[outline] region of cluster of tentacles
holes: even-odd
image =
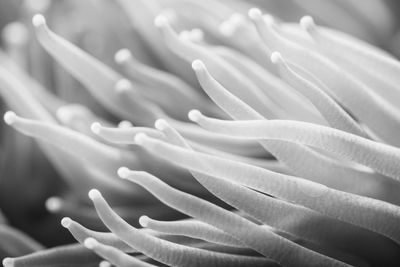
[[[101,61],[49,29],[42,14],[33,16],[33,29],[40,44],[68,74],[48,66],[37,71],[58,73],[66,92],[76,85],[73,79],[78,80],[98,104],[95,111],[82,104],[68,103],[68,94],[60,98],[28,76],[23,69],[24,58],[19,55],[25,48],[15,45],[10,54],[0,53],[0,94],[10,109],[4,116],[5,123],[21,133],[34,138],[45,155],[65,181],[69,189],[47,200],[47,208],[62,218],[61,223],[79,243],[48,249],[3,223],[0,232],[2,250],[20,257],[5,257],[3,266],[196,266],[398,266],[400,262],[400,139],[398,135],[400,131],[400,62],[382,50],[344,33],[317,25],[310,16],[303,17],[299,24],[283,23],[255,8],[250,9],[247,16],[237,13],[226,19],[231,10],[216,1],[211,5],[201,1],[177,1],[167,10],[150,5],[151,1],[120,1],[135,28],[137,37],[130,35],[131,29],[113,17],[102,31],[119,35],[121,40],[131,44],[130,49],[121,49],[115,55],[115,62]],[[168,72],[142,63],[148,55],[134,54],[146,42],[152,44],[151,50]],[[178,11],[189,6],[201,15],[192,16]],[[203,28],[187,29],[190,22]],[[90,97],[80,92],[83,99]]]

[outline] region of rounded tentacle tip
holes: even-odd
[[[129,128],[133,127],[133,125],[130,121],[124,120],[120,122],[119,121],[118,128]]]
[[[93,133],[97,135],[100,133],[102,125],[101,127],[101,124],[99,122],[96,122],[92,123],[90,128]]]
[[[190,36],[193,41],[199,42],[203,40],[204,40],[204,31],[202,29],[198,28],[193,28],[190,32]]]
[[[88,195],[91,200],[93,200],[97,198],[101,197],[101,195],[100,191],[99,191],[96,189],[91,189],[88,194]]]
[[[106,261],[102,261],[99,263],[99,267],[111,267],[112,266],[110,262]]]
[[[132,58],[132,54],[131,53],[128,49],[124,48],[125,49],[121,49],[115,53],[114,58],[115,62],[119,64],[122,64],[126,62],[131,58]]]
[[[146,138],[147,138],[147,135],[144,133],[139,133],[135,135],[134,141],[135,143],[140,145],[144,143]]]
[[[125,179],[129,177],[130,172],[129,168],[125,167],[120,167],[117,172],[118,176],[123,179]]]
[[[270,58],[272,63],[276,64],[282,61],[283,59],[282,60],[282,55],[278,52],[274,52],[272,53]]]
[[[47,210],[54,213],[59,211],[61,209],[62,203],[61,199],[58,197],[51,197],[47,199],[45,203],[45,206]]]
[[[2,263],[4,267],[13,267],[14,265],[14,259],[9,257],[7,257],[3,259]]]
[[[140,217],[139,220],[139,224],[143,227],[147,227],[149,223],[150,219],[148,216],[144,215]]]
[[[205,70],[205,68],[206,68],[204,63],[202,63],[204,62],[198,59],[197,59],[193,61],[191,67],[192,65],[192,69],[195,71],[198,71]]]
[[[248,15],[250,19],[254,20],[258,20],[262,19],[262,13],[260,9],[256,8],[252,8],[248,11]]]
[[[71,218],[67,217],[64,217],[63,219],[62,217],[61,224],[64,228],[69,228],[71,224],[72,221]]]
[[[312,17],[307,15],[307,16],[302,17],[300,20],[300,25],[303,29],[307,31],[307,30],[312,29],[315,25],[314,19]]]
[[[156,129],[162,131],[166,129],[168,126],[168,122],[167,124],[166,120],[162,119],[158,119],[156,120],[154,125]]]
[[[33,16],[32,21],[33,26],[38,27],[39,27],[46,24],[46,20],[44,16],[41,14],[37,14]]]
[[[178,35],[181,40],[191,40],[190,33],[188,30],[184,30],[180,32],[179,35]]]
[[[17,22],[12,22],[6,25],[3,30],[2,35],[5,41],[11,44],[16,45],[22,45],[26,43],[29,39],[29,33],[27,28],[23,23],[16,21]]]
[[[234,34],[234,30],[235,28],[232,22],[228,20],[223,22],[219,25],[218,30],[223,36],[229,37],[233,35]]]
[[[127,79],[121,79],[115,83],[115,89],[118,93],[122,93],[128,91],[132,89],[132,83]]]
[[[188,113],[188,117],[191,121],[196,122],[199,120],[201,115],[202,115],[200,111],[198,110],[192,110]]]
[[[70,106],[62,106],[58,108],[56,112],[56,116],[60,122],[66,123],[70,122],[73,117],[73,113],[71,111]]]
[[[168,25],[168,19],[165,15],[161,14],[160,14],[156,16],[154,20],[154,25],[157,27],[163,27],[167,25]]]
[[[4,117],[3,117],[6,124],[11,125],[16,121],[17,117],[18,116],[14,113],[16,112],[11,111],[7,111],[4,115]]]
[[[91,237],[87,238],[84,241],[84,246],[89,249],[93,249],[98,243],[99,242],[95,239]]]

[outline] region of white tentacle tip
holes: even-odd
[[[7,111],[4,115],[4,117],[3,117],[6,124],[11,125],[16,121],[17,117],[17,115],[12,111]]]
[[[272,63],[277,64],[277,63],[282,61],[283,60],[282,55],[278,52],[274,52],[272,53],[270,58]]]
[[[63,219],[62,217],[61,224],[64,228],[69,228],[71,224],[72,221],[71,218],[67,217],[64,217]]]
[[[64,106],[62,106],[58,108],[56,112],[56,116],[60,122],[61,121],[63,123],[69,123],[74,116],[73,112],[71,111],[71,107],[68,105]]]
[[[115,85],[115,89],[118,93],[122,93],[131,90],[133,88],[132,83],[127,79],[120,79]]]
[[[195,71],[201,71],[206,69],[205,64],[203,63],[204,62],[198,59],[197,59],[193,61],[191,67],[192,65],[192,69]]]
[[[44,16],[41,14],[37,14],[33,16],[32,21],[33,26],[38,27],[39,27],[46,24],[46,20]]]
[[[95,239],[90,237],[91,238],[86,238],[84,241],[84,246],[89,249],[93,249],[98,243],[99,242]]]
[[[100,198],[101,196],[100,190],[99,192],[97,189],[91,189],[88,194],[89,198],[92,200],[97,199],[95,198]]]
[[[142,143],[143,145],[145,141],[147,137],[147,135],[145,133],[139,133],[135,135],[134,141],[135,143],[141,145]]]
[[[101,127],[101,124],[99,122],[96,122],[92,123],[90,128],[93,133],[97,135],[100,133],[102,125]]]
[[[260,9],[256,8],[251,8],[248,12],[248,17],[249,15],[250,19],[254,20],[258,20],[262,19],[262,13]]]
[[[159,15],[157,15],[154,20],[154,25],[157,27],[163,27],[167,25],[168,25],[168,19],[165,15],[161,14]]]
[[[161,131],[165,130],[168,126],[168,124],[166,120],[162,119],[158,119],[156,120],[154,125],[156,129]]]
[[[133,127],[133,125],[130,121],[126,120],[124,120],[120,122],[119,121],[118,128],[129,128]]]
[[[5,258],[4,258],[2,262],[3,266],[6,267],[13,267],[14,265],[14,259],[9,257]]]
[[[110,262],[106,261],[102,261],[99,263],[99,267],[111,267],[112,266]]]
[[[117,172],[118,176],[123,179],[125,179],[129,177],[130,171],[127,167],[120,167]]]
[[[61,209],[62,205],[62,200],[58,197],[51,197],[47,199],[45,203],[45,206],[47,210],[54,213],[59,211]]]
[[[310,16],[306,16],[302,17],[300,21],[300,25],[303,29],[307,31],[307,30],[312,29],[315,25],[315,23],[312,17]]]
[[[144,215],[140,217],[139,220],[139,224],[143,227],[147,227],[150,220],[151,219],[147,216]]]
[[[23,23],[16,21],[17,22],[12,22],[6,25],[3,30],[2,34],[5,41],[13,45],[17,45],[17,46],[21,45],[26,44],[29,38],[29,33],[27,28]]]
[[[190,37],[192,41],[197,42],[202,42],[200,41],[204,40],[204,31],[201,29],[197,28],[193,28],[190,32]]]
[[[116,63],[121,64],[122,64],[128,61],[132,56],[131,52],[127,49],[121,49],[115,53],[114,59]]]
[[[188,117],[191,121],[196,122],[199,120],[202,114],[201,113],[199,110],[192,110],[188,113]]]

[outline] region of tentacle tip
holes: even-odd
[[[166,120],[162,119],[157,119],[155,122],[155,128],[161,131],[165,130],[168,126],[168,124]]]
[[[64,228],[69,228],[71,224],[72,221],[71,218],[67,217],[64,217],[63,219],[62,217],[61,224]]]
[[[110,262],[106,261],[102,261],[99,263],[99,267],[111,267],[112,266]]]
[[[122,93],[128,91],[132,89],[132,84],[129,80],[125,79],[120,79],[115,85],[115,89],[118,93]]]
[[[99,191],[96,189],[91,189],[88,194],[88,195],[91,200],[93,200],[97,198],[101,197],[101,195],[100,191]]]
[[[90,128],[93,133],[97,135],[100,133],[102,125],[101,127],[101,124],[99,122],[96,122],[92,123]]]
[[[41,14],[38,14],[34,15],[32,19],[32,23],[34,27],[39,27],[46,24],[46,20],[44,16]]]
[[[59,211],[61,209],[62,203],[61,199],[58,197],[51,197],[47,199],[45,203],[45,206],[47,210],[53,213],[55,213]]]
[[[228,20],[223,22],[219,25],[218,30],[223,36],[229,37],[233,35],[235,31],[235,28],[233,24]]]
[[[201,71],[206,69],[205,65],[201,60],[197,59],[193,61],[191,67],[192,65],[192,69],[195,71]]]
[[[160,14],[156,16],[154,20],[154,25],[159,28],[164,27],[167,25],[168,25],[168,19],[165,15],[161,14]]]
[[[124,179],[128,178],[130,173],[130,169],[126,167],[120,167],[117,172],[118,176],[123,179]]]
[[[63,123],[68,123],[73,117],[73,115],[71,111],[69,106],[62,106],[58,108],[56,112],[56,116],[60,122],[61,121]]]
[[[269,26],[276,26],[275,22],[275,18],[270,14],[264,14],[262,17],[264,22]]]
[[[143,227],[147,227],[150,220],[151,219],[147,216],[144,215],[140,217],[139,220],[139,224]]]
[[[133,125],[130,121],[124,120],[120,122],[119,121],[118,128],[128,128],[133,127]]]
[[[279,62],[283,60],[282,57],[282,55],[278,52],[274,52],[272,53],[270,58],[272,63],[277,64]]]
[[[114,59],[117,64],[122,64],[128,61],[132,56],[131,52],[128,49],[124,48],[126,49],[121,49],[115,53]]]
[[[262,13],[260,9],[256,8],[252,8],[248,11],[248,15],[250,19],[254,20],[258,20],[262,19]]]
[[[15,21],[17,22],[12,22],[6,25],[3,30],[2,35],[5,41],[11,44],[16,45],[21,45],[26,44],[29,39],[29,33],[27,27],[21,22]]]
[[[88,239],[87,237],[84,241],[84,246],[89,249],[93,249],[98,243],[99,242],[95,239],[90,237]]]
[[[180,32],[179,33],[178,35],[181,40],[191,41],[190,32],[188,30],[184,30]]]
[[[6,267],[13,267],[14,265],[14,259],[9,257],[5,258],[4,258],[2,262],[3,266]]]
[[[302,17],[300,20],[300,25],[303,29],[307,31],[308,30],[312,29],[315,25],[315,23],[312,17],[307,15],[307,16]]]
[[[199,110],[192,110],[188,113],[188,117],[191,121],[196,122],[200,119],[201,113]]]
[[[4,115],[4,117],[3,117],[6,124],[11,125],[16,121],[17,117],[18,116],[14,113],[16,112],[11,111],[7,111]]]
[[[202,29],[198,28],[194,28],[189,32],[190,34],[191,41],[192,40],[196,42],[199,42],[203,40],[204,40],[204,31]]]
[[[147,137],[148,136],[144,133],[139,133],[135,135],[134,141],[136,144],[140,144],[138,145],[144,144],[145,140]]]

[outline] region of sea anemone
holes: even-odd
[[[0,214],[0,253],[5,267],[42,266],[398,266],[400,262],[400,139],[397,134],[400,130],[400,63],[388,50],[396,54],[395,22],[388,7],[380,1],[370,0],[361,7],[357,1],[292,1],[285,8],[275,2],[239,1],[154,0],[76,1],[26,3],[21,10],[21,20],[7,25],[3,31],[5,51],[0,50],[0,95],[9,110],[3,115],[6,126],[2,128],[2,183],[0,203],[5,215]],[[301,18],[299,23],[282,22],[305,12],[310,14]],[[343,21],[332,20],[333,15],[342,17]],[[261,10],[273,10],[274,16]]]

